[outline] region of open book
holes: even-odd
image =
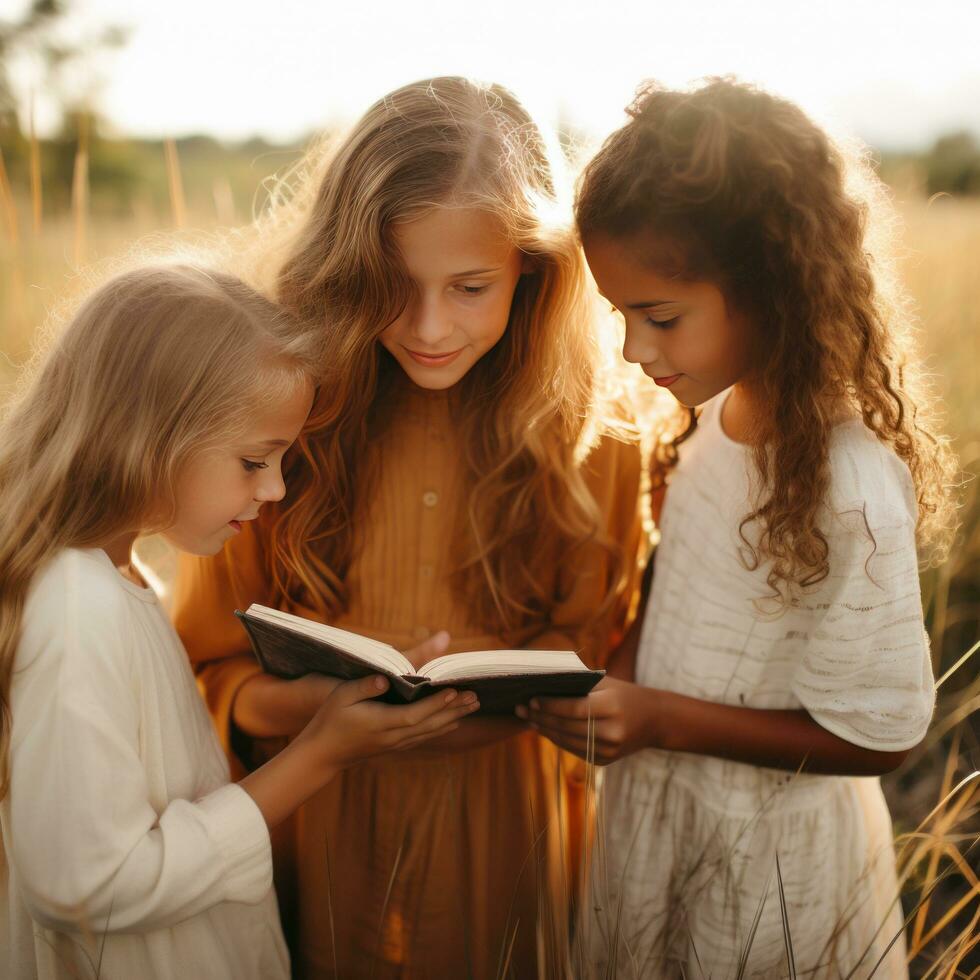
[[[295,678],[314,671],[349,680],[377,673],[385,675],[392,684],[382,699],[397,703],[409,702],[445,687],[476,691],[480,699],[482,712],[506,713],[535,696],[580,696],[589,693],[605,672],[590,670],[573,651],[509,650],[482,651],[441,656],[415,669],[409,660],[390,645],[351,632],[253,603],[246,612],[235,611],[249,635],[256,656],[266,672],[285,678]]]

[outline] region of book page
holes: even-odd
[[[471,652],[441,656],[421,666],[417,672],[434,682],[450,682],[457,678],[471,678],[521,674],[533,675],[565,672],[588,671],[589,669],[573,651],[511,650]]]
[[[325,643],[346,652],[367,663],[400,675],[414,675],[415,671],[410,661],[388,644],[349,631],[319,623],[311,620],[257,604],[251,604],[247,611],[247,615]]]

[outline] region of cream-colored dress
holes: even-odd
[[[602,978],[614,960],[621,978],[733,977],[747,948],[746,977],[772,978],[789,976],[776,868],[777,857],[798,977],[868,976],[881,956],[876,978],[906,976],[889,814],[877,779],[793,774],[705,756],[646,750],[605,770],[604,829],[577,953],[581,976]],[[910,748],[923,738],[933,707],[932,673],[923,626],[914,538],[916,507],[908,469],[858,421],[835,428],[830,452],[831,492],[824,525],[830,547],[830,575],[781,616],[766,600],[766,568],[748,573],[739,558],[738,526],[750,500],[750,453],[726,437],[719,423],[721,395],[707,405],[696,433],[684,446],[666,498],[654,581],[638,652],[636,680],[644,685],[724,704],[764,709],[806,709],[824,728],[859,746],[890,751]],[[761,905],[757,931],[749,941]]]
[[[182,647],[154,592],[124,578],[100,549],[65,549],[53,557],[32,583],[14,667],[11,691],[11,789],[0,805],[0,977],[9,980],[285,980],[289,975],[288,955],[278,919],[269,833],[261,812],[245,790],[229,783],[228,765],[196,687]]]
[[[303,807],[276,841],[277,885],[297,975],[305,977],[493,978],[509,958],[511,977],[561,976],[581,820],[580,765],[534,734],[526,732],[483,748],[455,753],[419,751],[382,757],[344,773]],[[370,448],[380,469],[379,487],[361,526],[355,558],[348,574],[349,608],[334,623],[407,649],[440,628],[450,631],[453,651],[492,649],[515,641],[486,633],[452,593],[449,580],[453,519],[463,488],[448,395],[408,389],[387,434]],[[181,566],[176,592],[175,621],[196,666],[220,733],[243,759],[256,749],[230,723],[230,704],[242,682],[258,670],[232,611],[258,601],[314,617],[315,613],[274,592],[265,573],[264,538],[249,527],[215,559],[189,559]],[[597,612],[610,570],[596,549],[565,568],[548,567],[549,587],[558,600],[549,617],[529,624],[517,641],[524,646],[579,649],[586,660],[601,664],[613,634],[623,628],[636,591],[642,537],[639,507],[639,458],[635,447],[607,440],[586,461],[587,477],[603,521],[603,532],[622,546],[627,570],[615,604],[595,630],[582,627]]]

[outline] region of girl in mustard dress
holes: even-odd
[[[266,259],[259,274],[273,268],[275,297],[295,314],[322,325],[326,377],[286,474],[287,498],[268,518],[249,525],[215,558],[184,560],[177,581],[175,617],[222,737],[237,760],[251,767],[302,726],[333,686],[328,678],[310,676],[290,683],[262,674],[231,611],[257,601],[349,629],[402,648],[417,666],[440,653],[499,648],[573,649],[599,667],[631,614],[642,547],[638,449],[607,434],[612,402],[599,390],[600,350],[580,253],[543,134],[508,90],[442,77],[410,85],[378,101],[327,158],[316,179],[275,217],[293,230],[285,258]],[[346,772],[303,807],[278,843],[277,886],[300,977],[521,978],[562,975],[582,816],[571,759],[511,718],[478,716],[439,741]]]

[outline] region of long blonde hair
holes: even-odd
[[[322,325],[328,374],[287,475],[294,492],[270,532],[269,570],[283,594],[298,597],[327,617],[342,611],[348,600],[344,579],[352,559],[357,503],[371,493],[371,477],[362,461],[369,438],[385,425],[385,408],[400,370],[377,339],[399,314],[411,295],[411,285],[392,239],[392,225],[441,206],[477,208],[498,217],[512,242],[534,266],[518,282],[506,331],[501,341],[474,366],[459,389],[458,423],[469,496],[460,509],[455,587],[482,624],[494,631],[513,629],[546,612],[555,602],[538,569],[545,543],[560,562],[598,534],[598,512],[578,465],[598,432],[597,365],[599,353],[581,253],[571,226],[570,196],[562,185],[556,156],[524,107],[504,88],[446,76],[406,85],[375,103],[340,144],[327,150],[313,167],[315,190],[276,283],[278,299],[302,318]]]
[[[110,280],[87,299],[47,352],[40,352],[0,422],[0,682],[0,800],[9,788],[10,687],[26,599],[33,579],[56,553],[66,547],[92,547],[128,532],[162,530],[173,522],[177,476],[189,460],[233,436],[256,414],[288,393],[319,359],[313,335],[299,328],[297,321],[232,276],[176,265],[137,269]]]
[[[794,104],[728,79],[713,79],[692,91],[672,91],[649,82],[629,109],[630,121],[610,136],[583,173],[575,212],[583,236],[595,231],[633,241],[674,275],[717,282],[733,307],[749,315],[758,332],[758,378],[753,381],[765,410],[752,453],[766,495],[741,523],[752,566],[769,559],[768,584],[787,601],[797,588],[820,582],[829,572],[829,549],[818,518],[829,487],[829,444],[838,409],[844,405],[909,466],[917,497],[919,542],[927,562],[943,560],[956,519],[951,491],[956,462],[939,426],[936,396],[924,378],[915,352],[908,304],[894,272],[884,230],[888,207],[879,182],[858,156],[837,145]],[[654,483],[665,477],[677,459],[677,445],[693,431],[695,416],[685,412],[673,438],[660,443]],[[762,531],[756,546],[745,533],[751,523]]]

